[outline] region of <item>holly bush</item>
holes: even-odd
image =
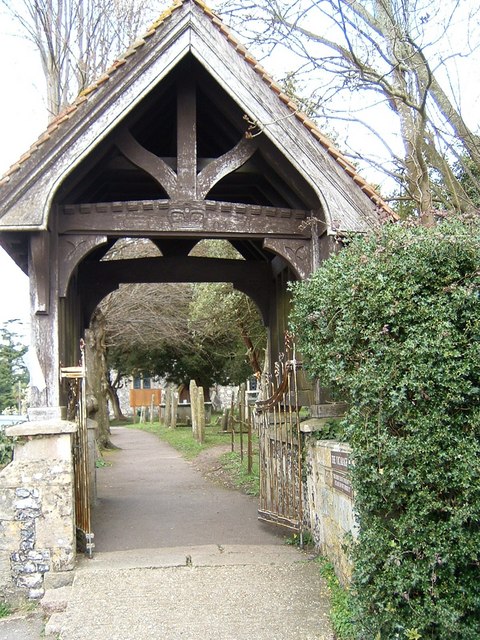
[[[417,639],[479,640],[480,631],[480,224],[477,217],[443,221],[433,228],[389,224],[376,235],[354,238],[347,247],[328,260],[308,281],[294,284],[291,323],[310,373],[351,403],[344,426],[353,451],[352,479],[360,535],[352,547],[354,570],[352,586],[355,600],[358,637],[366,640]]]

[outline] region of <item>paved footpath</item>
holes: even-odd
[[[151,434],[123,428],[114,428],[114,442],[122,449],[109,455],[112,465],[98,470],[98,502],[95,510],[94,527],[97,552],[92,560],[79,558],[72,586],[48,591],[43,601],[47,610],[54,613],[47,624],[46,637],[70,640],[298,640],[332,640],[333,636],[329,622],[326,590],[316,565],[310,557],[287,545],[277,530],[259,522],[256,517],[256,499],[217,486],[206,480],[174,450]]]
[[[292,548],[273,546],[228,546],[221,548],[212,545],[161,550],[158,554],[148,551],[100,554],[95,561],[83,561],[77,571],[65,612],[53,619],[53,631],[59,631],[61,640],[251,640],[329,640],[333,638],[328,619],[328,607],[323,584],[316,566]]]
[[[284,544],[284,533],[280,529],[259,522],[257,518],[257,499],[212,483],[201,476],[192,462],[187,462],[176,450],[153,434],[135,429],[112,427],[112,441],[121,449],[107,452],[105,459],[113,465],[97,469],[98,500],[94,511],[92,524],[97,552],[207,544]]]

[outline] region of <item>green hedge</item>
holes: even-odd
[[[477,218],[443,222],[433,229],[391,225],[374,237],[356,238],[305,282],[294,285],[294,306],[291,322],[310,372],[352,404],[345,423],[354,458],[352,476],[360,535],[352,550],[354,565],[353,590],[355,599],[358,639],[418,639],[479,640],[480,631],[480,227]]]

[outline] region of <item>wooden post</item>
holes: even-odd
[[[245,421],[245,413],[246,386],[243,382],[240,386],[238,395],[239,409],[240,435],[240,454],[241,462],[243,462],[243,436]]]
[[[235,448],[235,430],[234,403],[234,398],[232,394],[231,402],[231,406],[229,411],[228,424],[229,430],[231,434],[231,451],[234,452]]]
[[[177,196],[187,200],[191,198],[196,199],[197,167],[197,147],[196,124],[196,90],[195,81],[191,73],[187,77],[182,79],[178,86],[177,101]]]
[[[251,407],[247,404],[247,419],[248,429],[247,462],[247,473],[251,476],[253,469],[253,453],[252,430],[252,416]]]

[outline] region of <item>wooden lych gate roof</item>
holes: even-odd
[[[155,22],[147,32],[92,85],[82,92],[74,103],[50,123],[47,129],[0,181],[0,226],[1,242],[18,263],[26,270],[24,234],[49,229],[52,206],[61,193],[63,206],[68,207],[69,197],[80,207],[84,198],[78,176],[71,178],[79,168],[93,186],[100,167],[103,172],[93,201],[135,200],[136,190],[151,201],[164,198],[179,199],[183,198],[179,167],[170,167],[168,143],[162,149],[148,148],[151,137],[166,139],[178,116],[171,101],[168,79],[176,69],[185,78],[193,66],[200,81],[197,109],[204,125],[198,127],[197,197],[222,201],[222,180],[231,169],[228,185],[229,194],[238,192],[238,202],[244,202],[248,191],[251,204],[274,204],[280,212],[284,206],[294,210],[298,194],[303,193],[297,208],[315,208],[313,201],[318,201],[325,232],[363,231],[395,216],[389,207],[357,172],[355,168],[296,106],[208,7],[199,0],[179,0]],[[278,165],[277,177],[269,180],[262,158],[256,157],[255,137],[261,133],[264,140],[263,154],[279,154],[301,177],[298,188],[282,193],[282,166]],[[109,136],[115,131],[115,143],[138,169],[135,174],[130,170],[128,198],[124,198],[121,189],[126,175],[118,161],[108,150]],[[209,85],[220,87],[230,104],[226,121],[222,123],[214,89]],[[145,125],[143,130],[137,121],[129,123],[137,130],[134,141],[127,129],[120,131],[137,107],[142,109]],[[257,177],[248,185],[241,173],[241,163],[253,158]],[[223,157],[223,173],[210,161],[210,168],[200,166],[201,155],[210,158]],[[218,128],[218,136],[228,141],[235,153],[230,167],[227,149],[218,146],[215,134]],[[95,165],[84,164],[94,149],[102,160]],[[162,106],[162,113],[153,113],[152,95]],[[227,122],[237,123],[243,119],[243,135],[240,125],[230,127]],[[263,203],[265,191],[277,191]],[[249,127],[253,137],[244,134]],[[112,176],[116,172],[116,185]]]

